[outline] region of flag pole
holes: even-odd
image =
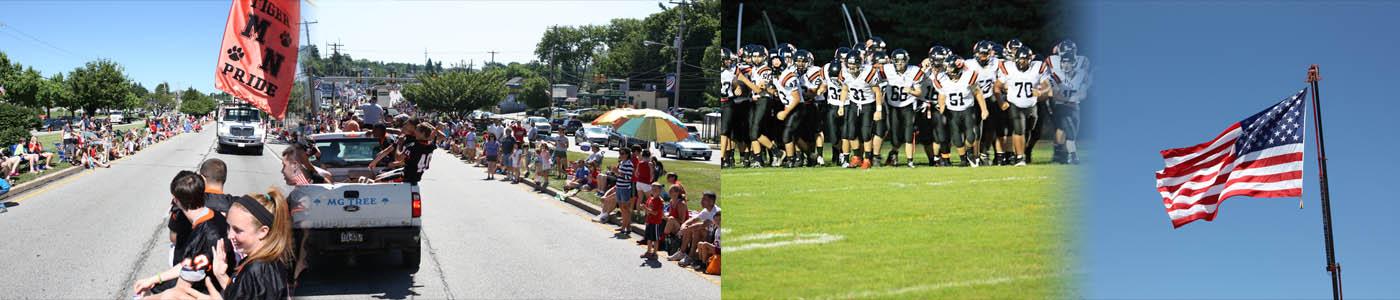
[[[1341,281],[1341,266],[1336,263],[1334,250],[1332,228],[1325,153],[1323,137],[1323,130],[1319,94],[1319,86],[1320,76],[1317,63],[1309,68],[1307,81],[1311,84],[1316,143],[1318,160],[1324,235],[1325,235],[1327,262],[1326,270],[1330,273],[1334,300],[1343,299]]]

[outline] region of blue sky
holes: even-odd
[[[97,58],[109,58],[124,66],[130,77],[150,88],[163,81],[170,82],[174,88],[194,87],[205,92],[213,91],[214,66],[230,5],[230,1],[9,1],[0,1],[0,49],[13,60],[41,71],[46,76],[58,72],[66,72]],[[473,61],[479,66],[492,58],[488,51],[497,51],[496,62],[526,62],[532,59],[535,44],[549,25],[607,24],[613,18],[642,18],[660,11],[655,1],[547,1],[313,1],[315,5],[302,4],[303,20],[320,22],[311,26],[310,40],[328,54],[327,43],[338,42],[345,45],[342,49],[356,58],[417,63],[424,62],[424,49],[433,60],[446,62]]]
[[[1080,267],[1085,272],[1082,295],[1093,298],[1329,298],[1331,290],[1325,262],[1314,138],[1310,129],[1302,210],[1296,198],[1260,199],[1237,197],[1224,202],[1214,222],[1197,221],[1174,231],[1155,190],[1153,172],[1164,166],[1157,151],[1209,141],[1228,125],[1263,109],[1305,86],[1307,66],[1319,63],[1337,258],[1343,267],[1345,295],[1354,298],[1400,298],[1400,216],[1400,203],[1392,190],[1400,139],[1393,134],[1400,108],[1395,102],[1396,72],[1400,66],[1391,56],[1399,49],[1400,5],[1377,2],[1320,3],[1304,2],[1241,2],[1217,3],[1175,1],[1171,2],[1101,2],[1083,5],[1083,46],[1096,65],[1096,89],[1084,124],[1094,133],[1086,200],[1082,204]]]
[[[230,5],[230,1],[193,1],[175,2],[153,1],[21,1],[0,3],[0,47],[12,60],[39,70],[46,76],[59,72],[67,72],[97,58],[107,58],[121,64],[131,78],[152,89],[162,81],[169,82],[174,90],[192,86],[203,92],[213,92],[214,67]]]

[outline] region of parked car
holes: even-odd
[[[616,149],[622,147],[630,147],[633,145],[638,145],[642,147],[647,147],[649,142],[645,140],[638,139],[623,135],[613,130],[609,130],[609,136],[606,144],[609,149]]]
[[[587,142],[593,145],[604,145],[608,143],[609,137],[611,131],[609,127],[591,126],[578,128],[574,133],[574,144],[582,144],[583,142]]]
[[[63,130],[64,128],[70,121],[66,119],[58,118],[52,118],[44,121],[41,129],[44,131],[54,131]]]
[[[556,128],[562,128],[566,134],[571,134],[581,129],[584,125],[582,121],[576,119],[570,118],[562,122],[562,125],[556,125]]]
[[[659,143],[659,147],[660,151],[659,156],[666,157],[669,155],[678,159],[702,158],[707,161],[711,158],[712,152],[708,145],[698,140],[695,135],[691,135],[684,140],[676,142]]]

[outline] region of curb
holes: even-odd
[[[568,203],[578,208],[587,212],[592,215],[596,215],[601,211],[601,207],[596,206],[575,196],[565,197],[564,202]],[[551,187],[546,187],[542,192],[551,196],[556,196],[564,192]],[[635,223],[633,223],[630,228],[633,233],[638,234],[644,234],[645,228]],[[532,179],[522,179],[521,182],[538,190],[540,186]],[[607,224],[613,224],[614,219],[619,218],[610,215],[608,219],[609,223]]]
[[[23,194],[31,190],[42,187],[48,183],[62,179],[87,170],[81,166],[70,166],[69,168],[53,173],[42,176],[27,182],[16,185],[7,193],[3,195],[0,195],[0,200],[6,200]]]
[[[6,203],[6,200],[22,195],[28,191],[42,187],[49,183],[66,178],[86,170],[82,165],[76,165],[57,172],[39,177],[27,182],[13,186],[9,192],[0,196],[0,203]],[[117,159],[108,161],[109,165],[128,158],[132,155],[128,155]],[[162,144],[170,139],[167,139],[157,143],[147,146],[146,150],[151,146]]]

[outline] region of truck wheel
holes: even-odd
[[[421,248],[408,248],[401,250],[402,256],[402,267],[410,269],[418,269],[421,261]]]
[[[219,154],[224,154],[226,151],[225,146],[222,144],[218,144],[216,147],[215,152]]]
[[[262,146],[258,146],[254,148],[253,147],[254,154],[258,156],[261,156],[263,153],[264,147]]]

